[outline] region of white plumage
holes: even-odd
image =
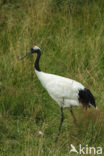
[[[61,113],[61,118],[59,127],[59,131],[58,135],[59,135],[64,118],[63,112],[63,108],[65,107],[69,107],[70,109],[71,114],[73,117],[76,124],[76,119],[74,115],[72,110],[72,106],[84,106],[87,110],[87,106],[88,107],[92,106],[96,108],[95,100],[92,94],[89,89],[87,89],[80,83],[74,80],[60,76],[52,74],[49,74],[41,71],[39,66],[39,62],[41,54],[41,51],[39,47],[35,46],[32,48],[31,48],[30,52],[26,54],[26,55],[21,58],[22,59],[30,54],[36,53],[37,54],[37,58],[36,58],[34,66],[35,66],[35,72],[42,85],[47,91],[52,98],[53,99],[57,102],[60,107]]]
[[[44,88],[48,91],[49,95],[57,102],[60,107],[64,107],[77,106],[82,105],[79,102],[78,97],[79,99],[78,95],[79,89],[84,89],[84,86],[76,81],[74,80],[73,80],[52,74],[48,74],[40,71],[35,70],[35,72],[38,78],[42,84]]]

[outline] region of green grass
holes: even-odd
[[[25,156],[23,155],[30,156],[64,156],[74,155],[69,153],[70,151],[70,144],[74,144],[77,149],[80,143],[83,146],[89,145],[90,146],[97,147],[101,146],[104,150],[104,88],[103,84],[104,82],[104,10],[103,8],[104,4],[103,0],[99,1],[95,0],[90,1],[90,0],[85,1],[81,0],[70,1],[64,0],[23,0],[19,1],[7,0],[0,0],[0,156]],[[21,62],[19,58],[25,54],[34,44],[41,48],[43,53],[40,62],[40,66],[43,71],[71,78],[80,82],[90,89],[94,95],[96,100],[96,103],[99,109],[98,111],[91,109],[86,111],[81,108],[73,108],[78,121],[78,125],[77,128],[74,124],[71,116],[67,109],[64,110],[65,116],[65,120],[63,124],[61,134],[57,143],[55,143],[60,117],[60,111],[58,105],[50,98],[48,94],[41,85],[34,72],[34,61],[36,56],[31,56]],[[45,134],[42,136],[38,135],[40,130]]]

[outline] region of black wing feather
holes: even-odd
[[[89,107],[89,103],[96,108],[95,100],[93,95],[92,94],[89,89],[85,88],[83,89],[85,90],[79,90],[79,101],[84,105],[88,105]]]

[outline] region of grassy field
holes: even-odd
[[[76,155],[70,152],[70,144],[72,144],[78,149],[80,143],[84,148],[86,145],[96,147],[102,147],[104,156],[104,79],[104,0],[91,0],[34,0],[0,0],[0,156],[63,156]],[[86,111],[82,108],[73,108],[78,121],[78,126],[76,127],[70,114],[68,109],[64,109],[65,119],[62,128],[61,134],[58,141],[54,142],[57,134],[60,117],[60,110],[57,104],[51,99],[46,91],[41,85],[34,72],[34,61],[36,56],[31,56],[21,62],[19,58],[25,54],[34,45],[39,46],[42,50],[42,55],[40,65],[42,71],[59,75],[74,79],[80,82],[92,91],[95,97],[98,111],[92,108]],[[39,135],[39,131],[43,131],[43,135]]]

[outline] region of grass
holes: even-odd
[[[103,85],[104,79],[104,10],[103,8],[104,4],[103,0],[99,1],[95,0],[89,1],[78,0],[74,1],[58,0],[29,0],[25,1],[23,0],[19,1],[1,0],[0,3],[0,156],[9,156],[14,155],[23,156],[23,155],[30,156],[38,156],[45,155],[54,156],[69,155],[70,149],[70,144],[74,144],[77,149],[80,143],[83,146],[89,145],[95,147],[100,147],[104,148],[103,142],[104,138],[104,93]],[[61,134],[57,143],[55,143],[60,117],[60,113],[59,108],[55,102],[50,97],[41,85],[34,72],[34,68],[33,63],[36,56],[32,56],[20,62],[19,58],[25,54],[34,44],[39,46],[43,52],[41,59],[40,66],[43,71],[71,78],[80,82],[90,89],[93,94],[94,94],[99,111],[92,109],[86,111],[81,108],[74,108],[74,111],[78,120],[78,128],[74,124],[72,118],[67,109],[64,110],[65,116],[65,121],[64,121]],[[39,135],[39,131],[43,131],[44,135]]]

